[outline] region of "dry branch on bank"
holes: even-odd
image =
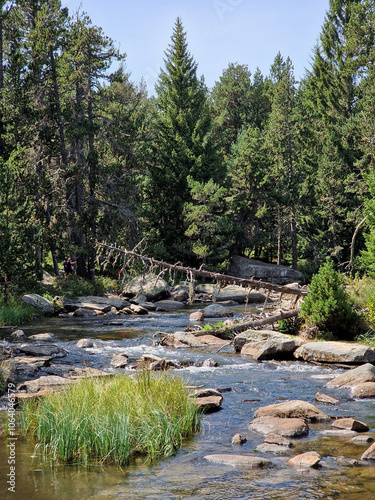
[[[262,288],[276,292],[301,296],[307,295],[308,291],[304,289],[274,284],[264,281],[245,278],[241,278],[189,267],[185,267],[178,264],[172,264],[147,257],[126,249],[121,249],[114,246],[102,243],[98,243],[97,246],[108,249],[111,252],[119,252],[125,256],[129,256],[141,260],[145,266],[147,265],[158,267],[162,270],[170,270],[174,272],[179,272],[186,275],[192,282],[195,275],[216,280],[224,284],[228,284],[243,285],[252,288]]]

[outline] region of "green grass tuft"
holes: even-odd
[[[17,326],[23,324],[32,320],[37,317],[39,319],[42,315],[41,311],[27,304],[19,302],[19,300],[12,297],[5,303],[0,303],[0,326]]]
[[[51,393],[38,402],[24,402],[21,414],[21,432],[38,440],[38,447],[42,449],[45,456],[59,462],[88,464],[97,463],[125,465],[138,456],[144,456],[151,460],[161,456],[168,456],[181,446],[183,438],[199,430],[200,422],[200,414],[181,379],[164,374],[155,374],[144,371],[133,377],[122,374],[109,379],[85,379],[62,392]]]

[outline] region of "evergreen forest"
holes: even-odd
[[[297,83],[290,57],[277,52],[268,74],[234,61],[224,70],[211,90],[206,85],[188,45],[189,38],[182,19],[176,18],[153,96],[148,95],[144,82],[134,83],[126,66],[126,56],[84,12],[72,14],[57,0],[17,0],[0,2],[0,295],[4,298],[40,278],[47,262],[57,275],[63,258],[71,254],[77,263],[77,275],[93,280],[100,267],[97,242],[102,242],[128,249],[141,246],[144,254],[165,261],[224,272],[232,255],[240,255],[297,268],[310,277],[328,257],[341,272],[375,274],[375,0],[331,0],[303,79]],[[106,269],[117,277],[118,269]]]

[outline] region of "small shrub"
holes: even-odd
[[[368,345],[372,347],[375,347],[375,331],[373,330],[368,330],[368,331],[359,335],[355,337],[355,340],[360,343],[362,343]]]
[[[348,294],[344,288],[342,275],[334,269],[332,261],[327,261],[313,277],[309,289],[309,293],[305,298],[301,306],[301,311],[300,316],[305,322],[307,326],[317,326],[321,332],[330,332],[334,335],[340,335],[350,332],[358,318],[351,305]]]

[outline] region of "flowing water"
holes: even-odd
[[[311,424],[309,437],[294,441],[295,447],[290,449],[287,456],[267,456],[273,463],[269,469],[256,470],[213,464],[204,459],[204,455],[222,453],[246,453],[266,456],[253,450],[263,441],[262,436],[251,431],[246,427],[258,407],[290,399],[302,399],[315,404],[314,398],[317,391],[341,397],[339,406],[316,405],[331,416],[353,416],[366,423],[375,430],[375,400],[351,401],[345,391],[326,390],[324,385],[330,375],[339,374],[343,370],[293,361],[255,363],[232,352],[232,347],[225,348],[218,353],[215,347],[201,349],[153,347],[153,334],[158,331],[168,332],[184,329],[189,322],[188,318],[189,310],[177,313],[157,313],[144,317],[123,317],[108,322],[105,317],[94,319],[52,318],[40,324],[22,328],[27,335],[50,332],[56,335],[59,344],[69,351],[69,355],[57,361],[64,364],[78,364],[107,370],[113,353],[126,353],[132,358],[139,358],[142,354],[149,353],[175,360],[192,360],[197,364],[207,358],[214,358],[219,366],[212,368],[193,366],[175,371],[191,385],[219,388],[224,397],[222,410],[204,417],[201,432],[191,439],[173,456],[151,464],[137,463],[121,470],[114,467],[51,466],[42,463],[34,449],[34,445],[20,438],[16,442],[16,493],[8,492],[6,483],[9,470],[7,436],[0,437],[0,499],[15,498],[19,500],[132,499],[216,499],[326,499],[375,500],[375,463],[355,466],[337,459],[341,456],[357,460],[369,445],[358,445],[351,442],[350,437],[327,436],[320,432],[330,424]],[[298,470],[284,464],[289,457],[308,450],[317,450],[323,457],[320,469]],[[95,349],[80,349],[75,346],[78,339],[88,337],[97,340],[99,344]],[[241,447],[231,445],[231,437],[237,433],[247,436],[247,442]],[[2,410],[0,417],[5,422],[8,413]],[[5,331],[2,336],[6,338],[11,333]]]

